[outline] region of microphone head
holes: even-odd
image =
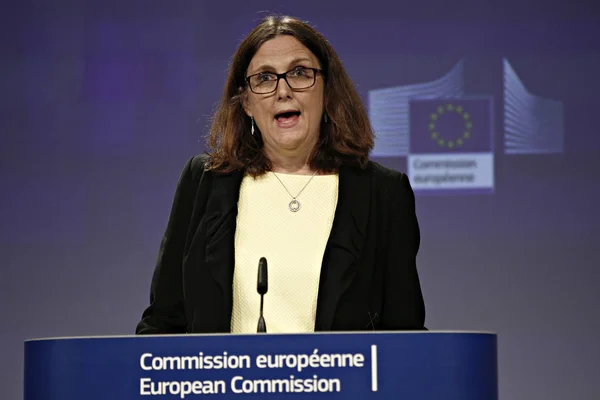
[[[261,257],[259,261],[258,271],[257,288],[258,294],[262,295],[266,294],[268,290],[268,280],[267,261],[265,257]]]

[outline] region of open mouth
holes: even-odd
[[[298,111],[288,111],[280,113],[279,113],[275,115],[275,119],[280,122],[283,122],[292,120],[300,116],[301,113]]]

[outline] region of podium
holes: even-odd
[[[34,339],[25,342],[24,400],[71,400],[196,399],[206,398],[225,399],[333,399],[498,400],[497,369],[497,338],[495,334],[482,332],[420,332],[392,332],[226,335],[165,335]]]

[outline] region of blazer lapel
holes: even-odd
[[[321,272],[315,326],[315,330],[320,331],[330,330],[338,301],[343,292],[348,288],[354,277],[365,238],[369,212],[371,191],[371,175],[368,169],[361,169],[350,167],[341,167],[339,173],[338,201],[331,232],[325,251]]]
[[[237,204],[241,182],[243,175],[242,171],[226,174],[214,173],[214,179],[206,210],[206,234],[205,241],[206,245],[205,262],[212,275],[222,290],[225,308],[225,317],[223,330],[229,331],[229,321],[232,304],[232,284],[235,259],[234,250],[234,241],[236,225]]]

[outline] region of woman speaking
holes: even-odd
[[[185,166],[179,180],[151,284],[150,302],[136,328],[136,334],[217,333],[256,333],[261,299],[257,291],[257,268],[261,257],[268,261],[268,291],[264,297],[264,316],[268,333],[302,333],[319,331],[424,330],[425,309],[416,264],[420,238],[413,191],[405,174],[386,168],[368,159],[375,140],[364,106],[333,48],[319,32],[297,18],[272,16],[263,20],[242,42],[233,57],[220,103],[211,123],[207,154],[193,157]]]

